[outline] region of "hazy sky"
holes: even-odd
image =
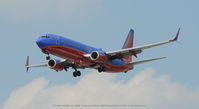
[[[199,80],[198,64],[199,60],[198,41],[199,39],[198,34],[199,20],[198,6],[199,2],[195,0],[122,0],[44,0],[0,0],[0,19],[1,43],[0,41],[1,57],[0,90],[0,107],[4,105],[5,101],[9,106],[9,102],[15,94],[16,90],[22,89],[30,84],[30,87],[35,81],[44,82],[49,87],[56,87],[61,84],[70,84],[77,87],[83,78],[90,78],[86,76],[92,75],[92,78],[98,78],[99,76],[91,74],[88,72],[97,73],[92,70],[81,70],[83,76],[79,78],[73,78],[72,73],[74,69],[71,69],[67,72],[56,72],[50,69],[46,68],[30,69],[29,73],[25,73],[25,66],[26,56],[30,55],[30,64],[34,64],[45,63],[45,55],[40,50],[34,41],[41,35],[47,33],[57,34],[92,46],[97,48],[101,48],[106,51],[116,50],[121,48],[130,29],[131,28],[135,30],[134,46],[139,46],[156,42],[168,40],[174,38],[178,28],[181,27],[179,42],[166,45],[146,50],[139,54],[137,59],[133,58],[133,60],[139,60],[165,56],[167,59],[135,66],[134,70],[130,71],[126,74],[112,74],[107,76],[113,76],[114,80],[113,84],[117,84],[118,81],[123,81],[125,86],[130,80],[136,80],[136,76],[140,76],[140,72],[149,68],[155,71],[152,78],[161,78],[163,75],[168,77],[168,83],[178,84],[180,88],[184,87],[191,94],[198,96],[198,92]],[[87,79],[91,82],[92,82],[92,79]],[[196,100],[194,97],[192,101]],[[98,75],[104,75],[103,73]]]

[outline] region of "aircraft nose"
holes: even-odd
[[[40,48],[44,46],[44,40],[40,38],[39,37],[36,41],[37,44]]]

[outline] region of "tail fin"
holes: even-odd
[[[129,32],[129,33],[123,46],[122,49],[126,48],[130,48],[133,47],[133,43],[134,35],[134,30],[132,28]]]
[[[132,48],[133,46],[134,34],[134,30],[132,29],[130,29],[129,33],[123,46],[122,49],[128,48]],[[132,62],[132,56],[131,56],[124,58],[128,61],[126,62]]]
[[[26,68],[26,72],[28,72],[29,68],[29,56],[27,56],[26,65],[25,64]]]

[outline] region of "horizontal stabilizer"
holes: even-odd
[[[29,68],[33,68],[42,67],[48,67],[48,65],[46,64],[39,64],[41,65],[36,65],[26,66],[27,70],[25,71],[28,72]]]
[[[29,65],[29,56],[27,56],[26,65],[26,72],[28,72],[29,68],[34,67],[47,67],[49,65],[45,64],[35,65]]]
[[[145,60],[134,62],[129,63],[133,66],[135,65],[144,63],[153,61],[163,59],[167,57],[159,57],[161,58],[156,58]]]
[[[33,65],[29,66],[29,68],[33,68],[34,66],[34,68],[39,67],[48,67],[48,65],[46,64],[41,64],[39,65]]]

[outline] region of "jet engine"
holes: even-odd
[[[97,51],[93,51],[90,55],[90,59],[94,61],[98,59],[99,57],[99,53]]]
[[[47,64],[48,64],[48,67],[57,71],[61,71],[65,68],[64,67],[61,63],[60,60],[52,59],[50,59]]]
[[[101,54],[100,55],[98,51],[94,51],[90,54],[85,54],[84,57],[86,57],[95,62],[102,63],[106,62],[108,60],[106,56]]]

